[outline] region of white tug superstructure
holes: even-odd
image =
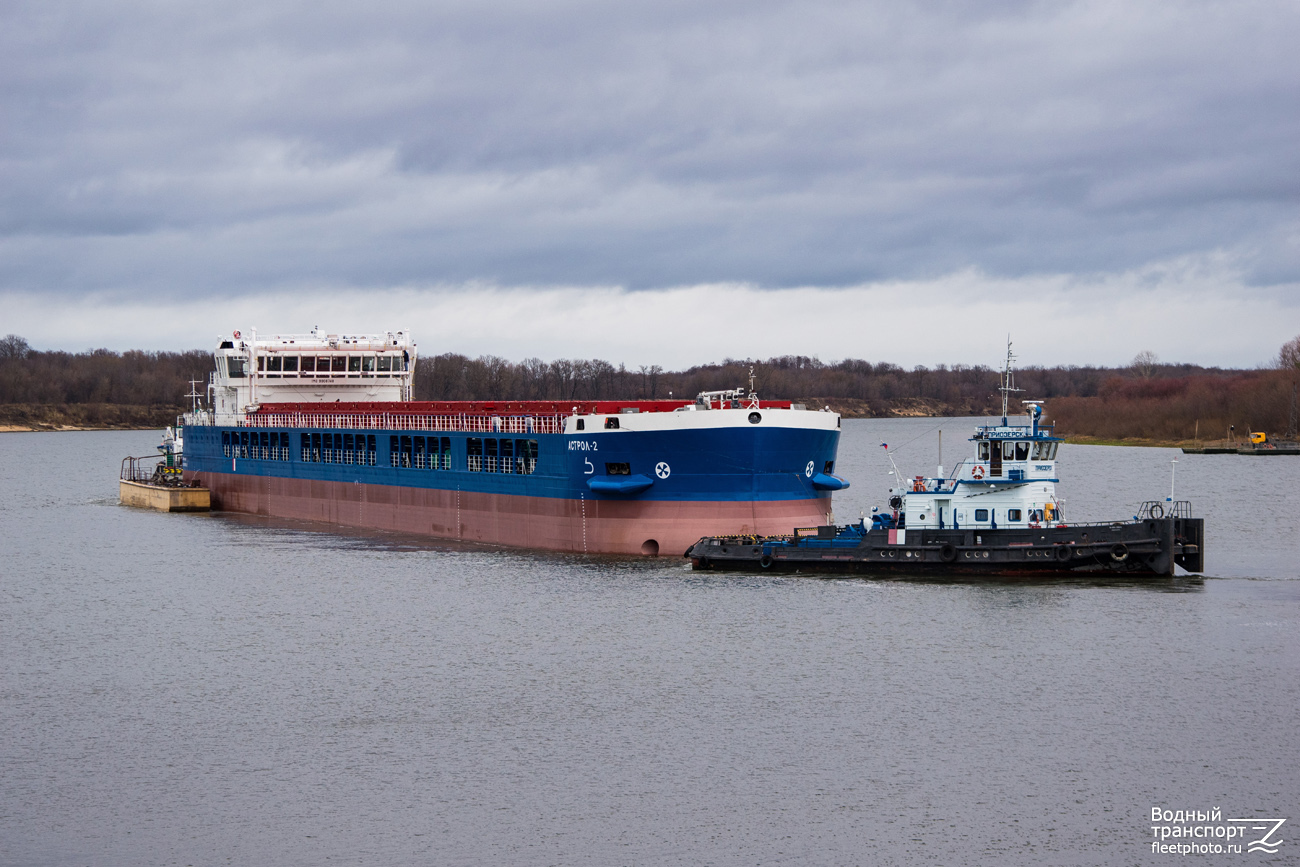
[[[212,417],[207,424],[236,425],[263,403],[358,403],[410,401],[417,349],[408,331],[373,334],[325,334],[318,327],[308,334],[278,335],[258,339],[255,331],[246,337],[239,331],[220,336],[209,387]]]
[[[890,489],[891,517],[878,516],[875,523],[899,529],[1005,529],[1061,525],[1062,511],[1056,492],[1056,454],[1062,439],[1052,435],[1052,428],[1041,424],[1041,401],[1022,401],[1028,416],[1026,425],[1008,424],[1008,396],[1014,392],[1012,365],[1014,358],[1009,345],[1001,390],[1003,399],[1001,424],[978,426],[970,439],[975,445],[973,455],[961,461],[950,476],[944,476],[942,465],[935,477],[916,476],[909,482]],[[890,455],[895,477],[902,479]]]

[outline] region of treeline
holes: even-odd
[[[759,361],[729,359],[680,371],[666,371],[657,365],[629,368],[600,360],[561,359],[548,362],[533,357],[516,363],[496,356],[471,357],[448,353],[419,359],[413,381],[416,400],[571,400],[691,398],[700,391],[748,387],[751,368],[761,397],[829,406],[851,417],[928,416],[993,416],[1001,410],[1000,371],[984,366],[903,367],[854,359],[826,363],[809,356],[785,356]],[[1046,400],[1048,415],[1065,435],[1114,439],[1139,438],[1168,441],[1224,439],[1231,424],[1239,437],[1247,428],[1282,435],[1291,425],[1293,387],[1300,370],[1287,364],[1285,346],[1277,369],[1245,371],[1159,363],[1151,353],[1142,353],[1126,368],[1077,367],[1023,368],[1015,372],[1014,407],[1021,397]],[[58,407],[68,423],[128,424],[130,418],[164,418],[189,406],[185,397],[194,379],[203,393],[213,364],[211,351],[161,352],[91,350],[81,353],[35,351],[19,336],[0,338],[0,418],[37,419],[43,407]]]
[[[134,350],[118,353],[105,349],[95,349],[80,353],[34,350],[20,337],[10,335],[0,340],[0,404],[93,404],[176,407],[189,404],[184,397],[190,389],[189,380],[199,380],[201,392],[213,367],[212,352],[199,350],[180,352],[149,352]]]
[[[1248,431],[1265,431],[1271,438],[1296,437],[1297,394],[1300,390],[1300,370],[1236,371],[1216,376],[1199,375],[1144,379],[1109,377],[1095,396],[1067,396],[1052,401],[1045,407],[1062,434],[1104,439],[1146,439],[1171,442],[1180,441],[1245,440]]]

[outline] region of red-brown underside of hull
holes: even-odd
[[[679,555],[705,535],[789,533],[793,528],[829,523],[830,499],[765,502],[680,502],[582,499],[575,500],[216,473],[185,472],[186,479],[195,479],[210,490],[213,509],[539,549],[586,553]]]

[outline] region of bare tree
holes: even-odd
[[[27,341],[23,338],[15,334],[10,333],[0,340],[0,359],[21,359],[26,357],[29,351],[30,347]]]
[[[1158,355],[1150,350],[1143,350],[1136,355],[1130,365],[1134,372],[1144,378],[1151,378],[1159,361]]]
[[[1300,335],[1282,345],[1276,363],[1278,368],[1285,369],[1300,369]]]

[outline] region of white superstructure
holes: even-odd
[[[408,331],[387,332],[380,334],[327,334],[316,328],[310,334],[276,335],[258,339],[255,330],[246,335],[237,330],[228,335],[220,335],[214,355],[215,367],[209,386],[212,424],[233,424],[264,403],[394,402],[410,400],[417,348]]]
[[[960,462],[950,476],[944,476],[942,465],[935,477],[917,476],[905,483],[894,465],[893,472],[902,484],[891,488],[889,504],[892,515],[874,521],[897,529],[999,529],[1054,526],[1064,526],[1061,504],[1056,492],[1057,477],[1056,456],[1061,440],[1051,434],[1051,428],[1041,424],[1041,401],[1022,401],[1028,417],[1025,425],[1013,425],[1008,422],[1008,397],[1015,392],[1010,342],[1001,390],[1003,397],[1001,424],[978,426],[970,440],[975,444],[974,455]]]

